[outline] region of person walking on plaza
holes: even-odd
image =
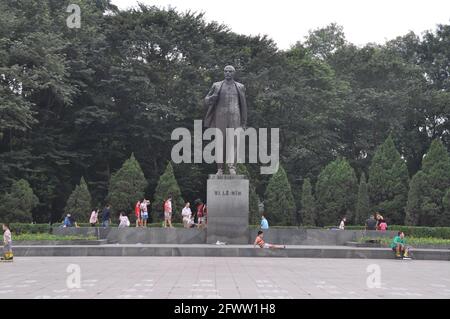
[[[96,225],[98,222],[98,215],[99,211],[96,207],[91,213],[89,222],[91,226],[92,227],[96,227]]]
[[[277,245],[266,243],[263,238],[264,236],[263,230],[262,232],[261,230],[259,231],[254,243],[254,247],[255,249],[257,245],[258,246],[261,248],[276,249],[284,249],[287,247],[284,245]]]
[[[141,227],[141,202],[142,201],[138,200],[135,206],[135,211],[136,223],[136,227]]]
[[[4,224],[3,223],[2,228],[4,232],[3,237],[4,248],[3,246],[3,255],[0,259],[6,261],[10,260],[13,260],[12,243],[12,237],[9,226],[8,224]]]
[[[172,223],[172,197],[170,194],[167,199],[164,203],[164,228],[167,228],[168,225],[171,228],[173,228]]]
[[[141,203],[140,207],[141,213],[141,223],[142,227],[147,227],[147,222],[149,217],[148,212],[148,206],[150,205],[150,201],[144,198]]]
[[[261,226],[260,224],[261,230],[267,230],[269,229],[269,225],[268,221],[263,213],[261,220]]]
[[[110,205],[108,205],[103,209],[102,214],[102,226],[105,228],[109,227],[109,226],[111,222],[111,218]]]

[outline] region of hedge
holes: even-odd
[[[10,229],[13,234],[29,234],[52,233],[52,226],[49,224],[39,224],[17,223],[11,223],[10,225]]]
[[[450,227],[421,227],[397,225],[390,225],[387,230],[396,231],[403,231],[407,237],[424,238],[433,238],[450,239]],[[10,225],[11,231],[15,234],[29,234],[48,233],[52,233],[52,227],[58,227],[62,224],[53,224],[53,226],[46,224],[35,224],[13,223]],[[346,226],[346,230],[364,230],[365,226]],[[301,227],[290,227],[275,226],[271,229],[296,229]],[[336,228],[336,226],[329,226],[324,228],[312,227],[303,227],[300,228],[322,229]],[[149,224],[148,227],[162,227],[162,223],[155,223],[153,224]],[[258,229],[260,225],[250,225],[249,229]],[[80,227],[90,227],[90,224],[79,224]],[[183,227],[183,224],[174,224],[175,227]],[[112,225],[109,227],[117,227],[117,225]],[[132,223],[131,227],[134,227]]]

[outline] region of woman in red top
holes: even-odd
[[[141,214],[140,205],[141,207],[141,203],[139,200],[136,204],[135,209],[136,223],[136,227],[140,227],[141,225],[141,217],[140,219]]]
[[[205,205],[200,201],[197,206],[197,212],[198,222],[198,226],[199,228],[205,225],[204,218]]]

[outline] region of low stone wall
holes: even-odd
[[[72,227],[67,228],[65,227],[55,227],[53,228],[52,229],[52,234],[60,236],[86,236],[84,237],[93,236],[98,238],[96,239],[106,239],[106,238],[108,234],[113,228],[91,227],[82,227],[78,228]]]
[[[379,238],[388,237],[390,238],[395,236],[395,232],[381,232],[373,231],[351,230],[334,230],[320,229],[288,228],[284,229],[276,228],[272,228],[264,231],[264,238],[266,242],[275,244],[294,245],[333,245],[340,246],[352,241],[354,242],[364,237]],[[249,230],[249,243],[252,243],[256,237],[258,230]]]
[[[206,231],[201,229],[167,228],[168,229],[160,228],[132,228],[116,229],[118,228],[110,230],[106,238],[108,243],[131,244],[202,244],[206,243]]]
[[[32,257],[41,256],[64,257],[105,256],[127,256],[144,257],[148,256],[169,257],[189,256],[192,257],[263,257],[286,258],[338,258],[361,259],[394,259],[394,254],[389,248],[366,248],[344,247],[323,247],[307,246],[276,250],[268,249],[253,248],[247,245],[233,246],[193,245],[163,245],[159,246],[155,245],[151,246],[139,245],[105,245],[103,246],[19,246],[14,249],[15,256],[21,257],[25,256]],[[418,249],[413,251],[413,256],[415,260],[433,260],[450,261],[450,250],[420,250]]]
[[[107,244],[107,240],[71,240],[51,241],[47,241],[41,240],[39,241],[14,241],[13,243],[13,247],[20,246],[44,246],[71,245],[102,245]]]
[[[63,228],[59,227],[53,229],[53,234],[65,236],[73,235],[84,236],[95,236],[99,239],[107,239],[108,243],[133,244],[206,244],[207,229],[161,228],[137,228],[133,227],[120,229],[116,228]],[[391,238],[395,236],[395,232],[386,232],[351,230],[338,230],[316,229],[294,228],[272,228],[265,231],[265,241],[269,243],[291,245],[326,245],[339,246],[344,245],[348,242],[357,242],[360,238],[365,237],[377,238],[386,237]],[[248,244],[253,244],[255,238],[258,230],[251,228],[248,232]]]

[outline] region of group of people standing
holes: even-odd
[[[186,203],[181,213],[184,227],[186,228],[199,227],[206,227],[207,206],[200,199],[195,202],[196,206],[196,215],[191,210],[189,201]],[[149,216],[149,207],[151,203],[148,199],[144,198],[136,202],[134,210],[136,222],[136,228],[141,227],[147,227]],[[172,196],[170,195],[164,200],[163,208],[164,219],[163,226],[165,228],[173,228],[172,221],[173,213]],[[111,205],[106,205],[101,214],[101,227],[108,227],[111,223]],[[99,214],[101,210],[95,209],[91,213],[89,222],[92,227],[96,227],[100,220]],[[126,213],[122,211],[119,217],[119,228],[129,227],[131,223]],[[76,222],[70,214],[67,214],[63,224],[64,227],[77,227]],[[197,223],[195,223],[195,217],[197,217]]]
[[[197,224],[195,222],[195,213],[192,212],[190,202],[186,202],[184,207],[182,211],[183,225],[186,228],[193,228],[195,227],[202,228],[206,227],[207,221],[207,207],[201,200],[197,200],[196,202],[196,206]]]
[[[367,218],[366,222],[365,227],[366,225],[366,230],[375,230],[383,232],[387,231],[388,227],[387,223],[383,216],[378,212],[377,212]]]
[[[365,229],[368,230],[375,230],[383,232],[387,231],[388,226],[386,221],[382,215],[381,216],[380,212],[377,212],[372,215],[369,216],[365,223]],[[341,219],[338,229],[339,228],[341,230],[345,230],[345,228],[347,220],[345,216]]]

